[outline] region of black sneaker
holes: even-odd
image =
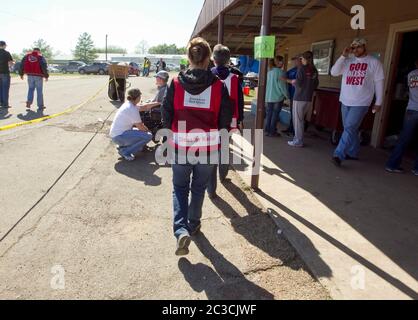
[[[338,157],[334,157],[333,156],[332,161],[337,167],[341,167],[342,162],[340,158]]]
[[[400,168],[392,169],[394,168],[386,167],[385,170],[390,173],[398,173],[400,174],[405,172],[404,169]]]
[[[182,234],[177,241],[177,249],[175,253],[178,256],[184,256],[189,254],[189,246],[191,242],[191,239],[189,235],[187,234]]]

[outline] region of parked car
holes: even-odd
[[[54,66],[50,66],[52,65],[48,66],[48,72],[51,73],[60,73],[61,71],[61,70]]]
[[[137,63],[133,62],[132,62],[130,63],[129,64],[129,75],[135,75],[139,77],[141,72],[141,68]]]
[[[69,73],[73,73],[78,72],[80,67],[83,67],[87,65],[83,62],[77,61],[71,61],[66,65],[62,67],[61,68],[61,69],[64,74]]]
[[[166,67],[166,71],[169,72],[174,71],[178,71],[179,73],[180,69],[180,65],[177,65],[172,63],[168,63]]]
[[[96,74],[103,75],[108,74],[109,67],[109,63],[92,63],[94,64],[86,65],[84,66],[79,68],[78,71],[81,74]]]

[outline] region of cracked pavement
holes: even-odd
[[[329,299],[328,293],[312,276],[299,256],[283,235],[279,235],[276,225],[236,174],[231,172],[229,181],[219,188],[219,199],[212,201],[205,199],[202,232],[193,239],[189,256],[180,259],[174,255],[175,240],[172,234],[172,203],[171,168],[156,166],[153,153],[145,153],[134,163],[121,162],[107,135],[112,118],[104,120],[116,109],[103,92],[96,99],[73,114],[28,127],[0,133],[1,171],[1,205],[0,238],[4,236],[49,188],[99,129],[98,134],[74,164],[50,192],[0,243],[0,299],[287,299]],[[131,78],[131,82],[145,93],[144,100],[151,98],[153,93],[153,79]],[[58,289],[54,287],[56,265],[64,272],[65,285]],[[67,89],[76,86],[77,79],[68,79]],[[92,96],[97,85],[94,80],[90,88]]]

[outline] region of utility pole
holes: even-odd
[[[105,48],[106,62],[108,62],[108,34],[106,34]]]

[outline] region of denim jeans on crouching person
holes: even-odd
[[[119,146],[119,153],[124,156],[135,155],[143,149],[145,145],[149,143],[152,139],[152,134],[148,132],[145,132],[137,130],[129,130],[120,135],[116,137],[112,138],[113,142]]]
[[[210,176],[214,169],[215,165],[207,164],[187,164],[183,165],[177,164],[172,164],[173,176],[173,185],[174,189],[173,194],[174,224],[174,234],[177,239],[184,234],[190,235],[199,226],[202,215],[202,208],[207,187]]]
[[[4,107],[8,107],[9,105],[9,97],[10,83],[10,79],[11,79],[9,74],[0,74],[0,106]]]
[[[279,102],[271,103],[266,103],[266,121],[265,128],[266,134],[271,135],[273,135],[277,133],[277,125],[279,121],[280,114],[283,106],[283,101]]]
[[[29,85],[27,100],[30,104],[32,104],[34,99],[34,92],[36,89],[37,93],[37,106],[40,107],[44,107],[43,90],[43,84],[44,78],[40,76],[34,76],[28,75],[27,82],[28,80],[28,87]]]
[[[416,137],[418,133],[418,111],[408,110],[405,117],[403,130],[400,137],[397,145],[391,155],[387,163],[386,167],[390,169],[399,169],[401,166],[403,156],[408,147],[412,141],[414,137]],[[414,166],[414,170],[418,170],[418,151],[416,159]]]
[[[347,155],[356,159],[360,150],[360,146],[359,129],[369,109],[369,106],[346,106],[342,104],[341,109],[344,131],[340,140],[339,144],[334,153],[334,157],[337,157],[341,160],[345,160]]]

